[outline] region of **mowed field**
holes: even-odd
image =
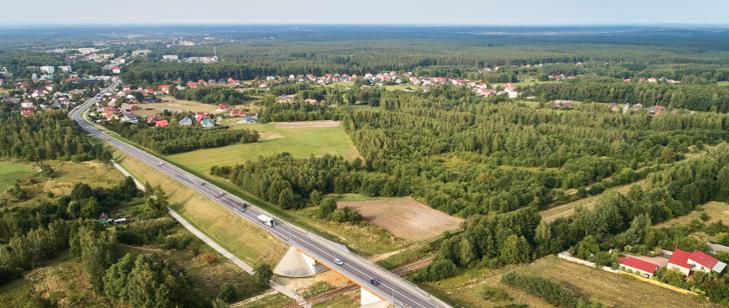
[[[513,271],[542,277],[571,286],[594,301],[598,301],[608,307],[716,307],[710,303],[692,295],[686,295],[651,284],[626,275],[615,274],[560,259],[555,256],[547,256],[529,264],[517,265],[495,270],[483,269],[471,270],[452,278],[436,282],[423,284],[428,290],[439,289],[434,292],[457,306],[468,307],[487,307],[502,306],[512,304],[527,304],[531,307],[553,307],[542,299],[528,294],[518,289],[509,287],[501,283],[501,275]],[[508,299],[496,299],[483,296],[484,289],[497,289],[505,291],[509,295]]]
[[[18,180],[28,175],[32,174],[32,169],[27,165],[23,163],[9,160],[2,160],[0,163],[0,193],[4,192]]]
[[[633,185],[637,185],[644,186],[646,182],[645,180],[640,180],[640,181],[610,188],[598,195],[587,197],[560,205],[544,210],[540,212],[543,221],[550,222],[562,217],[568,217],[574,214],[575,210],[580,207],[590,209],[598,204],[598,203],[607,192],[618,192],[624,194],[628,192]]]
[[[323,124],[318,120],[314,125],[309,122],[286,122],[282,127],[278,127],[279,123],[255,124],[248,125],[238,123],[233,119],[229,119],[223,122],[235,129],[243,129],[248,128],[256,130],[262,135],[262,140],[256,143],[242,144],[237,144],[218,148],[204,149],[167,156],[170,160],[183,165],[197,172],[208,173],[211,166],[217,165],[221,166],[241,164],[247,161],[257,160],[259,156],[269,156],[283,152],[288,152],[296,158],[306,158],[312,156],[320,156],[326,154],[340,155],[348,159],[354,159],[359,157],[359,153],[344,130],[338,122],[328,121]],[[301,126],[324,125],[327,127],[303,127]]]
[[[384,229],[390,232],[397,237],[409,240],[419,241],[429,239],[437,236],[441,234],[445,231],[451,231],[459,229],[463,221],[461,218],[454,217],[424,205],[411,198],[390,198],[386,199],[359,201],[340,201],[337,203],[338,207],[348,207],[353,209],[362,215],[365,220],[374,225]]]

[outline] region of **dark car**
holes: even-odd
[[[370,279],[370,283],[375,286],[379,286],[380,285],[380,281],[376,279],[372,278],[374,279]]]

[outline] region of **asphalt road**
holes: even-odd
[[[341,274],[368,290],[398,307],[447,307],[449,306],[408,281],[349,251],[345,247],[290,224],[238,197],[230,194],[224,190],[176,166],[170,164],[145,151],[118,139],[92,124],[83,117],[83,113],[98,101],[96,97],[90,99],[70,112],[69,116],[90,134],[103,140],[118,149],[144,163],[150,168],[149,172],[159,172],[165,174],[272,233],[281,239],[298,248],[321,263]],[[262,214],[274,218],[275,223],[272,228],[260,222],[257,217]],[[118,80],[105,89],[101,93],[113,91],[121,84]],[[344,262],[341,266],[334,263],[335,258],[339,259]],[[380,283],[371,283],[373,279]]]

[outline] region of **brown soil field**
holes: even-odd
[[[342,201],[338,202],[338,207],[348,207],[353,209],[360,213],[365,220],[390,232],[397,237],[409,240],[426,240],[437,236],[446,231],[460,229],[463,219],[450,216],[444,213],[426,206],[418,202],[411,198],[395,198],[393,199],[387,199],[360,201]]]
[[[319,121],[309,121],[287,122],[274,122],[276,128],[316,128],[337,127],[340,125],[340,121],[326,120]]]

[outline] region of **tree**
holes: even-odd
[[[145,208],[147,212],[153,215],[160,215],[166,212],[169,204],[165,192],[159,185],[149,192],[145,201]]]
[[[319,217],[325,219],[329,219],[334,211],[337,209],[337,205],[335,200],[332,198],[327,198],[323,200],[319,206]]]
[[[285,188],[279,193],[278,198],[278,203],[282,208],[287,209],[292,209],[297,207],[293,192],[288,188]]]
[[[507,264],[525,263],[531,261],[531,249],[526,239],[522,236],[511,235],[506,238],[500,249],[500,257],[502,261]]]
[[[84,200],[81,204],[80,211],[80,217],[90,219],[97,219],[101,213],[102,209],[100,203],[94,198],[89,198]]]
[[[78,234],[80,247],[82,265],[87,276],[93,288],[97,293],[103,291],[103,280],[106,269],[110,264],[110,260],[112,256],[111,245],[113,241],[113,235],[103,232],[97,232],[90,227],[85,226],[80,229]]]
[[[224,283],[221,288],[217,296],[217,298],[222,299],[224,302],[229,303],[235,302],[239,297],[238,292],[234,286],[232,284],[228,283]]]
[[[39,163],[40,168],[43,175],[49,178],[51,178],[55,176],[55,171],[50,165],[43,163]]]
[[[640,214],[633,219],[629,228],[624,233],[627,244],[637,244],[642,243],[645,235],[652,225],[650,217],[646,214]]]
[[[253,276],[254,284],[258,287],[262,289],[268,287],[271,278],[273,274],[272,270],[268,264],[263,263],[255,267],[254,270],[255,271]]]

